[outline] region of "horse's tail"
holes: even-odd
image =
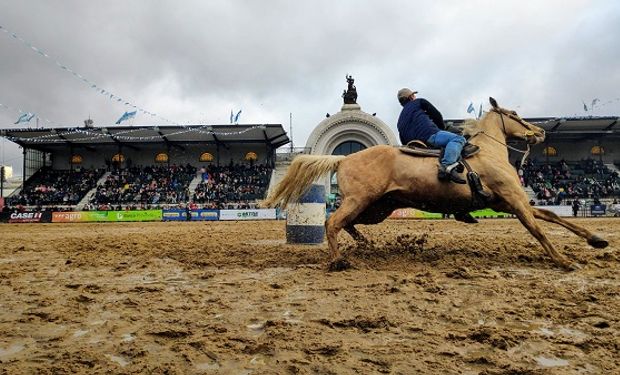
[[[285,207],[290,202],[296,201],[309,189],[310,185],[320,177],[326,173],[337,169],[339,164],[345,157],[341,155],[336,156],[328,155],[299,155],[292,162],[283,178],[275,188],[270,192],[265,200],[261,202],[261,206],[271,208],[278,207]]]

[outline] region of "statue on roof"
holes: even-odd
[[[345,75],[346,79],[348,83],[348,89],[343,91],[342,97],[344,100],[344,104],[356,104],[357,97],[357,93],[356,88],[354,84],[354,80],[352,76],[348,75]]]

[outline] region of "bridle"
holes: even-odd
[[[504,116],[506,116],[523,126],[526,130],[523,134],[523,138],[527,140],[527,136],[534,136],[535,132],[530,125],[520,118],[509,113],[504,113],[503,111],[493,107],[490,111],[499,114],[502,126],[502,130],[505,136],[508,137],[505,125]],[[521,161],[522,166],[530,152],[530,146],[528,142],[526,150],[521,150],[511,146],[506,143],[487,133],[483,131],[480,131],[470,137],[470,139],[478,135],[478,134],[482,134],[501,144],[502,145],[511,150],[524,154]]]

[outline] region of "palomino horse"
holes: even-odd
[[[437,177],[437,159],[432,157],[416,157],[404,154],[395,147],[384,145],[375,146],[347,156],[333,156],[305,155],[295,158],[281,182],[268,196],[262,205],[269,207],[285,206],[290,202],[294,202],[309,188],[310,184],[329,171],[337,171],[339,186],[342,197],[341,205],[326,222],[326,231],[331,258],[330,269],[346,268],[349,264],[338,251],[337,234],[344,228],[358,243],[366,240],[354,227],[355,224],[376,224],[388,217],[394,209],[409,207],[440,213],[465,213],[486,207],[514,214],[527,229],[541,244],[547,253],[556,264],[567,269],[578,269],[578,264],[572,262],[554,248],[535,218],[558,224],[584,238],[592,247],[603,248],[609,245],[607,241],[584,228],[559,217],[554,212],[530,206],[527,195],[521,185],[516,171],[509,161],[506,140],[510,138],[524,139],[530,144],[543,142],[545,135],[544,130],[523,120],[515,112],[499,107],[494,99],[490,98],[492,109],[479,120],[471,122],[464,131],[470,135],[470,142],[480,147],[479,153],[466,160],[478,174],[488,197],[482,201],[474,199],[469,186],[440,181]]]

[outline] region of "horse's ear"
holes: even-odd
[[[498,106],[497,102],[493,97],[489,97],[489,101],[493,108],[497,108]]]

